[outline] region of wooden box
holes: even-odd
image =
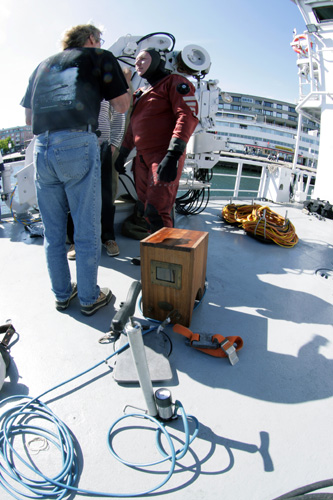
[[[172,310],[177,310],[179,316],[177,320],[171,317],[171,323],[178,323],[190,327],[195,301],[202,298],[205,287],[208,244],[208,233],[197,231],[173,228],[163,228],[140,242],[142,297],[143,313],[145,317],[163,321]]]

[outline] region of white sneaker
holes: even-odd
[[[75,245],[73,244],[71,244],[67,253],[67,258],[70,260],[76,260],[76,256]]]

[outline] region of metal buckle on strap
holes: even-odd
[[[3,347],[8,348],[9,343],[12,337],[16,331],[12,324],[10,323],[6,323],[8,324],[2,325],[0,327],[0,334],[5,333],[5,334],[1,342],[0,343]]]
[[[200,333],[200,337],[199,340],[189,340],[191,339],[186,340],[186,344],[196,348],[207,349],[217,349],[220,347],[218,342],[217,341],[212,339],[212,335],[208,334]]]
[[[239,360],[235,347],[230,342],[227,338],[226,340],[222,342],[220,346],[221,348],[227,356],[231,365],[235,365]]]

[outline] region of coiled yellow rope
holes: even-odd
[[[229,204],[222,208],[222,217],[226,222],[235,224],[237,223],[248,233],[259,239],[270,240],[282,247],[289,248],[297,244],[298,238],[293,225],[290,220],[283,217],[270,209],[269,207],[255,204],[251,205],[241,205]]]

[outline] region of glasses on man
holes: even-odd
[[[100,37],[98,39],[98,37],[91,34],[89,37],[90,38],[92,37],[95,41],[95,43],[100,44],[101,47],[105,42],[105,40]]]

